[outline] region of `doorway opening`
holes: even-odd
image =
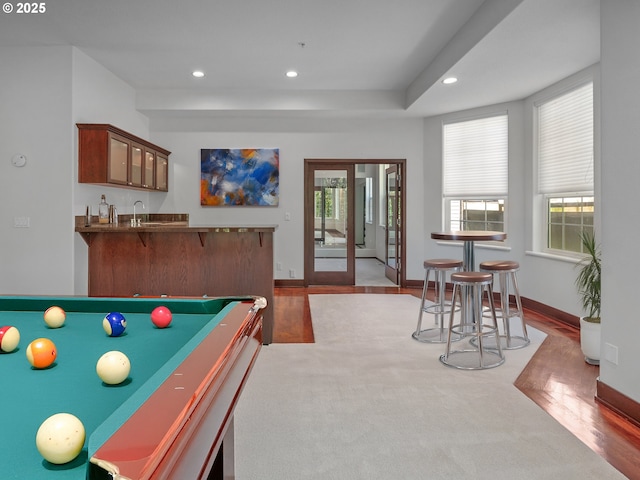
[[[404,203],[404,192],[402,188],[402,175],[405,165],[405,160],[359,160],[305,159],[304,228],[305,285],[404,286],[403,252],[404,248],[404,220],[401,207]],[[392,176],[388,171],[390,167],[394,171]]]

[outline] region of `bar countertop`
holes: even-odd
[[[134,226],[131,224],[132,215],[120,215],[118,223],[99,223],[97,216],[92,216],[90,224],[86,225],[84,216],[75,216],[75,231],[82,234],[99,233],[147,233],[154,232],[183,233],[187,232],[202,233],[260,232],[274,232],[278,225],[212,225],[204,226],[190,225],[188,214],[144,214],[140,216],[141,221]]]

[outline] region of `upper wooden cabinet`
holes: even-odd
[[[109,124],[77,124],[79,132],[79,161],[78,182],[83,183],[88,183],[117,186],[139,189],[163,191],[168,191],[168,158],[171,152]]]

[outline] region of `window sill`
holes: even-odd
[[[525,255],[530,256],[548,259],[568,263],[576,264],[580,262],[580,258],[573,257],[547,253],[543,252],[531,251],[525,251]]]

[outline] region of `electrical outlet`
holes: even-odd
[[[618,347],[609,343],[605,343],[604,348],[604,356],[605,360],[606,360],[613,364],[618,365]]]
[[[277,262],[276,265],[276,271],[282,271],[283,266],[281,262]]]
[[[295,271],[294,269],[290,269],[289,272],[290,279],[291,278],[296,278]]]

